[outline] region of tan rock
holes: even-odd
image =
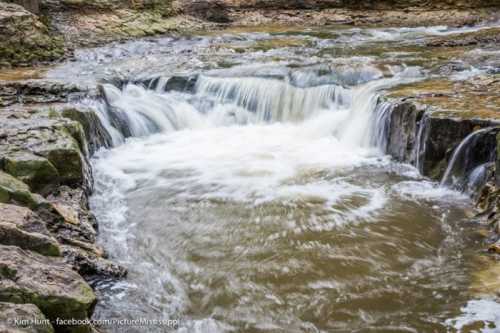
[[[7,245],[12,245],[20,247],[24,249],[34,251],[47,256],[59,256],[61,252],[58,242],[51,236],[45,226],[31,210],[27,208],[14,205],[0,203],[0,244]]]

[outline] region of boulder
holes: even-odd
[[[92,175],[87,160],[85,136],[82,127],[78,122],[61,117],[59,113],[51,110],[7,109],[0,114],[0,137],[4,136],[4,140],[0,141],[0,168],[20,179],[30,186],[32,191],[43,194],[49,193],[59,184],[65,184],[73,186],[81,185],[90,193],[92,186]]]
[[[57,319],[69,319],[82,320],[88,318],[92,315],[96,300],[94,293],[89,285],[61,259],[43,256],[39,254],[11,246],[0,246],[0,301],[21,304],[29,303],[34,304],[41,310],[46,317],[53,321]],[[66,332],[90,332],[92,327],[85,325],[81,326],[56,326],[57,331]]]
[[[63,245],[62,249],[65,260],[76,271],[88,280],[93,280],[96,276],[100,279],[105,278],[112,278],[116,279],[126,277],[127,271],[125,268],[106,259],[101,257],[102,253],[97,255],[95,251],[84,250],[82,247]]]
[[[71,119],[78,122],[82,125],[88,145],[89,155],[91,156],[99,149],[103,147],[108,148],[112,146],[112,140],[110,135],[104,127],[96,113],[91,110],[82,108],[67,108],[62,111],[62,115],[67,118]]]
[[[193,93],[195,89],[198,78],[198,76],[176,76],[169,78],[165,86],[165,91],[178,91],[182,92]]]
[[[7,204],[0,203],[0,244],[7,245],[14,245],[24,249],[34,251],[47,256],[59,256],[61,253],[58,242],[51,236],[43,222],[38,217],[35,213],[28,208]]]
[[[16,304],[0,302],[0,332],[11,333],[53,333],[54,331],[53,327],[48,319],[43,314],[38,307],[32,304]]]
[[[65,52],[62,38],[54,37],[50,35],[47,27],[33,14],[21,6],[4,2],[0,2],[0,37],[2,40],[2,44],[0,48],[0,65],[10,66],[25,65],[36,62],[42,62],[55,60],[62,57]]]
[[[44,199],[40,196],[36,194],[31,193],[28,186],[24,183],[10,175],[0,170],[0,203],[17,202],[26,205],[30,207],[36,207],[44,203]]]
[[[30,189],[36,192],[43,192],[48,188],[58,183],[59,174],[57,170],[51,162],[47,158],[36,155],[28,151],[21,151],[19,152],[15,152],[4,157],[3,162],[3,167],[5,171],[29,185]]]

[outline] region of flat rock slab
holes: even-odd
[[[44,255],[53,256],[59,256],[61,253],[58,242],[51,236],[44,223],[38,217],[35,213],[28,208],[9,204],[0,203],[0,244],[17,246],[27,250],[31,250]]]
[[[59,319],[84,319],[91,317],[96,301],[96,297],[90,286],[61,259],[44,256],[12,246],[0,246],[0,301],[21,304],[29,303],[37,305],[45,316],[53,321]],[[60,326],[56,329],[65,332],[90,332],[92,327],[82,326]]]

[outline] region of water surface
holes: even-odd
[[[495,300],[470,293],[478,247],[466,214],[471,208],[470,198],[421,177],[415,168],[395,162],[384,153],[384,107],[378,101],[385,88],[434,75],[441,64],[437,59],[428,59],[421,47],[426,38],[451,33],[446,27],[406,29],[345,29],[261,32],[236,31],[177,39],[147,40],[84,51],[73,68],[88,69],[80,79],[90,81],[118,75],[132,80],[161,76],[156,88],[131,83],[122,87],[104,86],[113,111],[124,118],[133,137],[126,139],[112,124],[107,106],[101,102],[89,102],[107,125],[117,147],[99,152],[93,160],[97,190],[90,203],[100,222],[100,242],[116,261],[130,269],[126,280],[99,284],[100,298],[96,318],[122,318],[181,319],[181,332],[452,332],[470,327],[493,333],[500,320],[492,312],[498,305]],[[178,74],[200,75],[192,91],[163,91],[168,77]],[[480,64],[463,65],[471,71],[488,72],[493,60],[489,57]],[[64,66],[50,73],[55,77],[72,70]],[[140,332],[145,329],[128,327],[125,331]],[[147,331],[165,331],[160,327],[147,327]],[[357,52],[362,48],[366,54],[360,57]]]

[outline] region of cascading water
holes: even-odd
[[[423,173],[423,154],[425,153],[427,140],[426,135],[426,127],[427,129],[429,119],[427,114],[424,114],[422,118],[419,123],[418,132],[416,138],[416,143],[414,147],[413,156],[414,156],[415,166],[419,172]]]
[[[489,128],[485,128],[471,133],[463,140],[455,150],[449,163],[441,182],[441,186],[449,186],[462,191],[467,191],[472,194],[488,180],[487,173],[488,167],[496,158],[496,151],[494,148],[496,145],[496,135],[497,129]],[[490,136],[489,141],[487,136]]]
[[[381,153],[385,154],[387,150],[391,120],[390,118],[391,116],[393,105],[387,102],[383,102],[378,104],[375,111],[372,116],[372,136],[371,144],[376,147],[379,148]]]
[[[380,103],[379,92],[396,84],[417,80],[426,73],[403,66],[373,65],[366,56],[348,60],[331,58],[318,66],[317,50],[303,48],[296,54],[284,53],[291,61],[275,61],[284,50],[240,54],[236,51],[229,60],[242,59],[247,64],[209,70],[205,55],[197,52],[192,41],[179,41],[194,49],[185,60],[187,72],[198,74],[187,78],[174,77],[163,53],[138,69],[152,75],[121,87],[102,85],[104,100],[91,103],[111,135],[116,147],[98,152],[93,160],[97,189],[90,202],[100,224],[99,240],[113,259],[130,269],[128,277],[120,282],[103,282],[97,286],[101,301],[97,304],[96,319],[124,318],[181,319],[179,332],[285,332],[386,331],[419,332],[446,331],[465,305],[472,297],[463,291],[469,289],[471,268],[465,264],[469,254],[462,227],[470,202],[468,196],[423,179],[413,167],[392,161],[385,153],[392,110],[391,104]],[[269,33],[220,37],[223,43],[247,43],[247,38],[273,38]],[[165,327],[143,327],[129,332],[165,332]],[[214,46],[214,41],[200,38],[200,47]],[[420,142],[424,144],[424,127],[422,119]],[[380,38],[370,30],[368,41]],[[350,35],[364,35],[366,31],[350,31]],[[267,56],[273,59],[264,64],[257,62]],[[123,328],[110,328],[106,331],[121,332]],[[317,45],[333,45],[331,40]],[[481,169],[473,172],[480,179]],[[167,67],[163,73],[153,71]]]
[[[394,84],[414,80],[417,73],[410,68],[392,78],[376,80],[349,90],[339,85],[327,84],[309,87],[298,87],[284,80],[254,77],[212,77],[199,75],[193,95],[180,92],[164,92],[163,88],[169,79],[160,78],[156,89],[152,90],[133,84],[126,84],[122,90],[110,84],[103,85],[102,90],[106,103],[94,108],[114,138],[115,143],[122,142],[125,136],[139,137],[160,132],[169,132],[184,129],[225,126],[235,124],[243,125],[250,124],[284,122],[299,122],[322,116],[330,119],[323,126],[330,127],[328,132],[352,146],[369,147],[374,143],[376,147],[386,138],[385,129],[380,130],[378,126],[386,128],[389,105],[384,104],[378,107],[378,91]],[[382,114],[375,127],[369,126],[376,108],[381,108]],[[117,137],[116,132],[122,132],[121,137]]]

